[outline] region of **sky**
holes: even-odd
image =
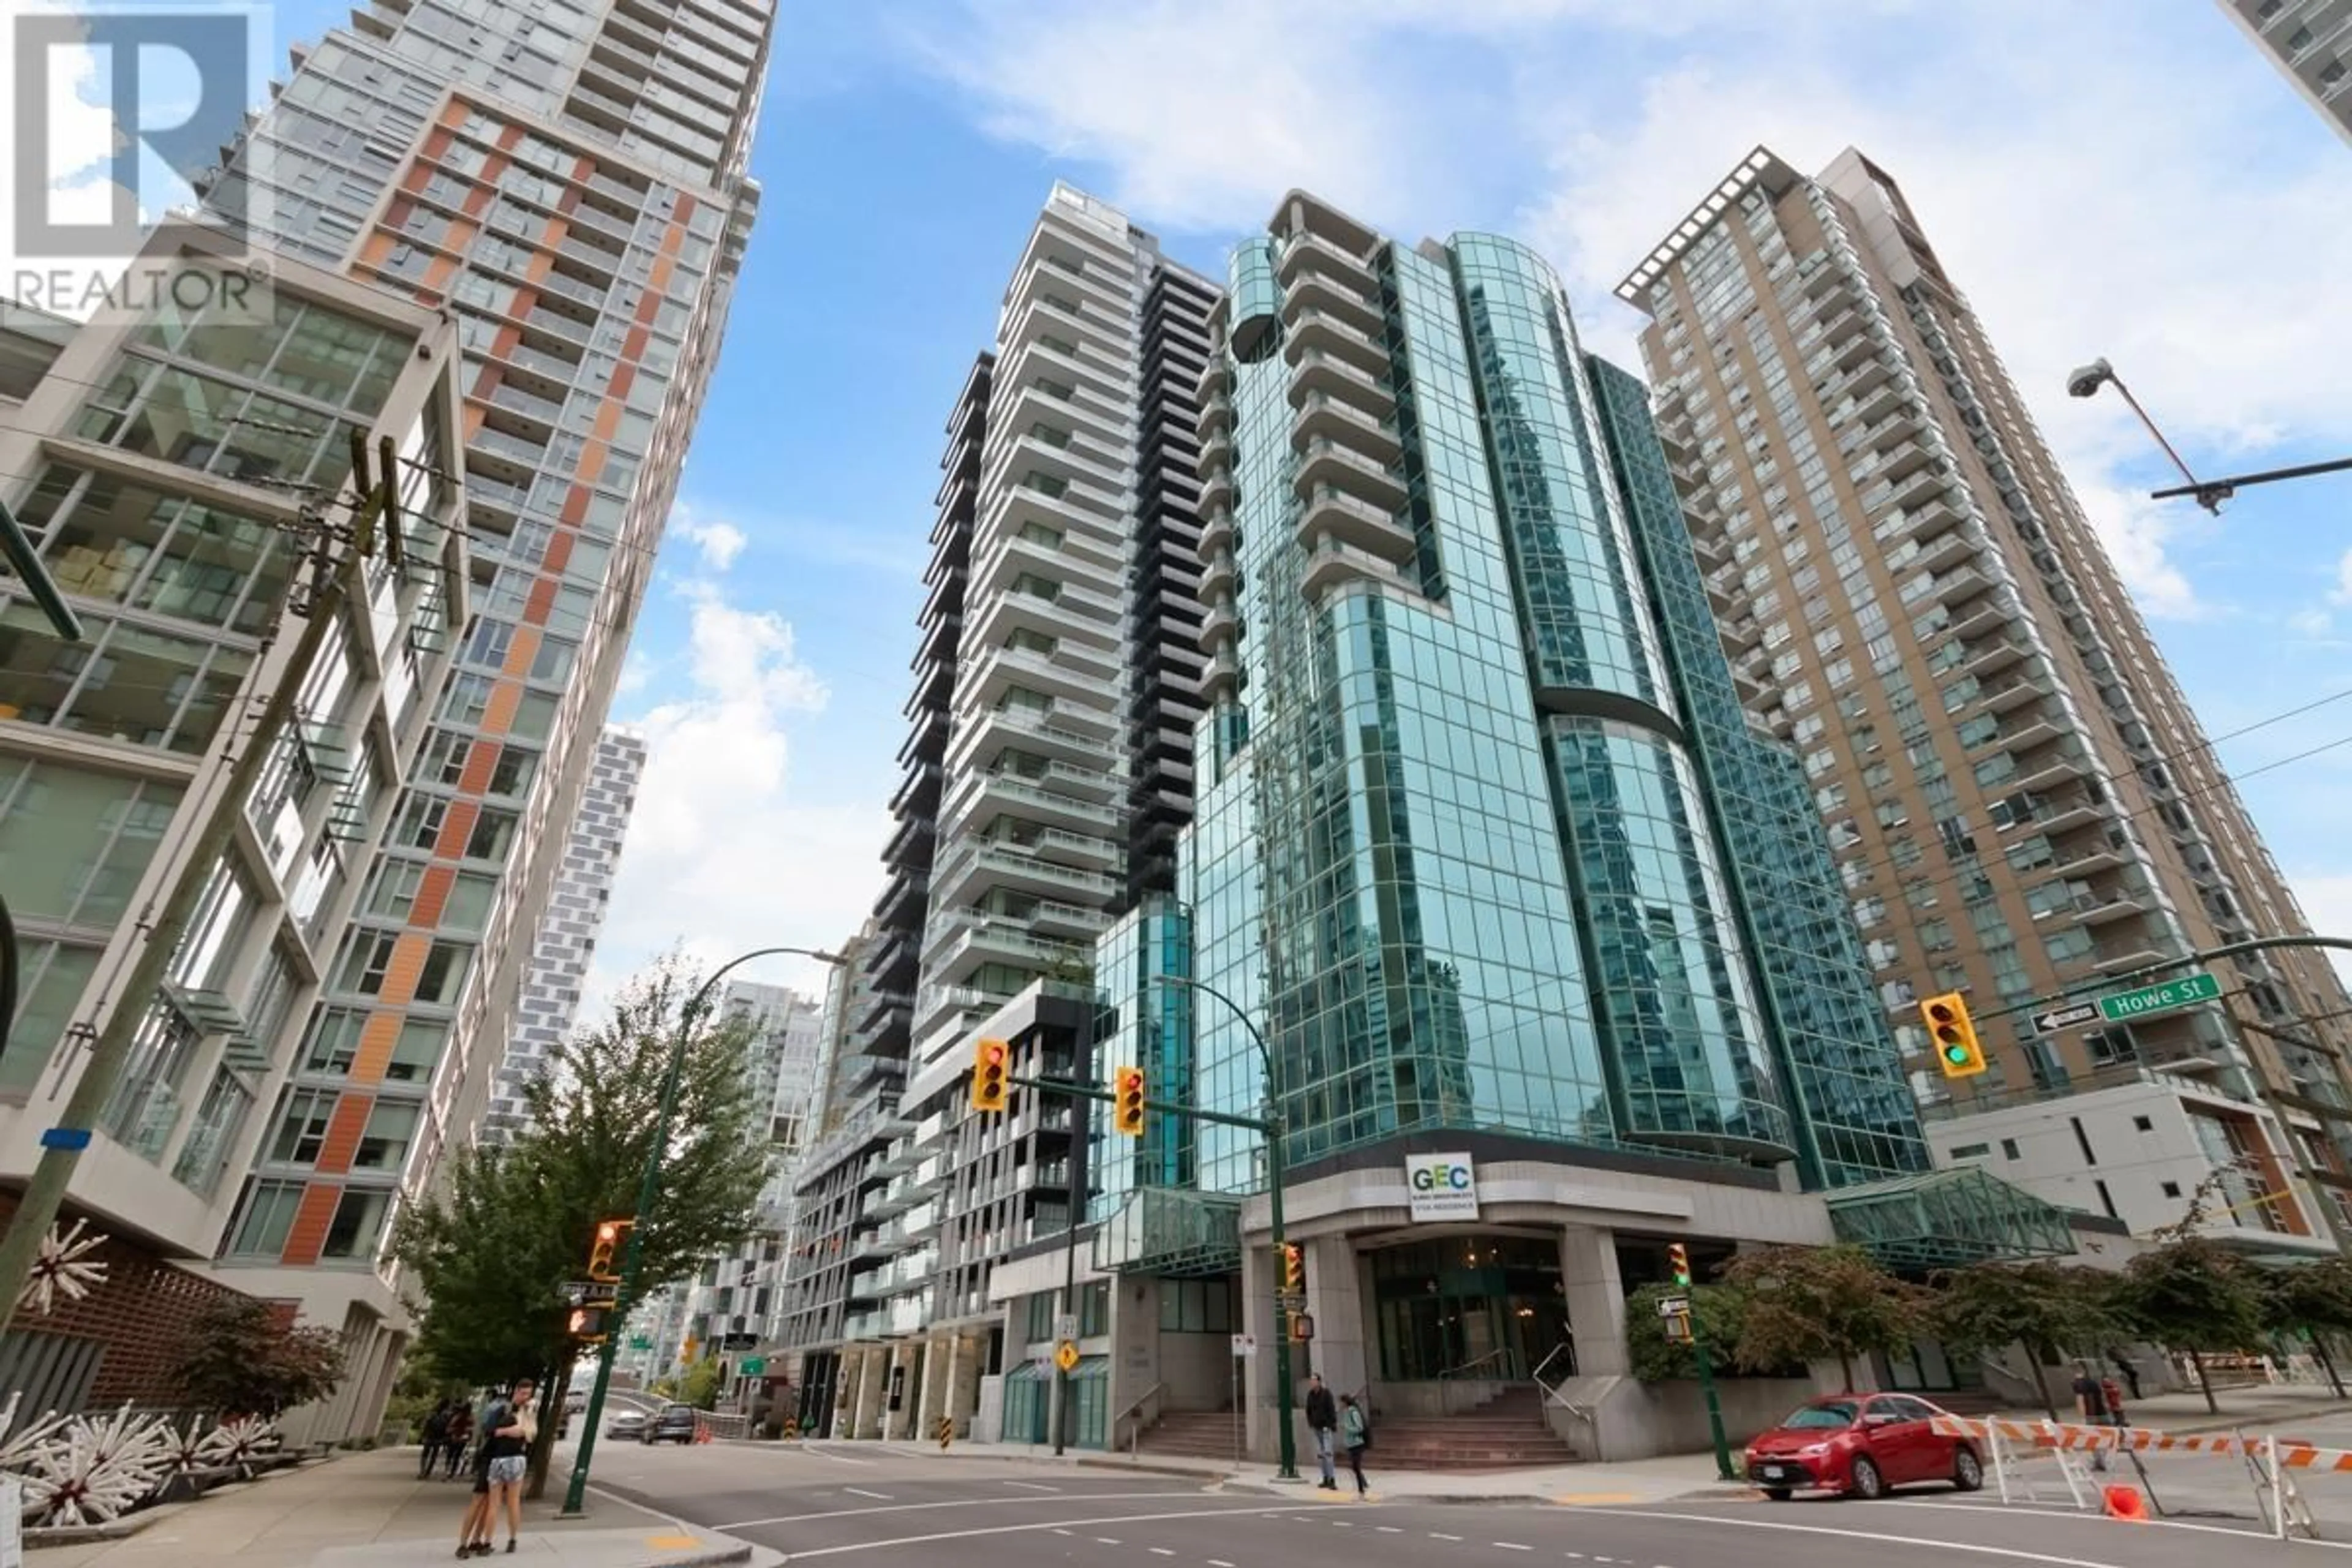
[[[2144,497],[2173,476],[2119,399],[2065,396],[2068,368],[2106,355],[2200,476],[2352,455],[2352,152],[2210,0],[985,0],[831,5],[782,1],[754,165],[765,193],[721,361],[613,716],[653,743],[591,994],[674,947],[709,962],[757,946],[831,946],[858,928],[878,890],[946,417],[1040,205],[1057,178],[1118,205],[1178,258],[1219,276],[1233,242],[1262,226],[1286,188],[1307,187],[1399,237],[1504,231],[1536,244],[1563,272],[1589,346],[1636,367],[1637,317],[1609,291],[1666,231],[1759,142],[1811,173],[1852,143],[1895,174],[2054,447],[2316,927],[2352,933],[2352,842],[2336,805],[2352,778],[2352,475],[2249,490],[2218,517]],[[776,960],[745,975],[813,987],[814,965]]]

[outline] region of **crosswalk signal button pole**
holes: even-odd
[[[1113,1131],[1121,1135],[1139,1138],[1144,1129],[1145,1107],[1145,1076],[1140,1067],[1118,1067],[1114,1077]]]
[[[983,1038],[977,1042],[971,1100],[971,1108],[978,1112],[1003,1112],[1008,1105],[1009,1046],[1002,1039]]]
[[[1940,1070],[1948,1079],[1969,1077],[1985,1072],[1988,1065],[1963,997],[1956,992],[1931,997],[1921,1005],[1922,1018],[1935,1047]]]

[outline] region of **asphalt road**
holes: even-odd
[[[598,1468],[597,1485],[694,1524],[723,1531],[784,1552],[788,1563],[825,1563],[834,1568],[1032,1568],[1044,1563],[1113,1568],[1511,1568],[1535,1563],[1588,1568],[2211,1568],[2218,1559],[2245,1568],[2256,1558],[2326,1564],[2352,1545],[2272,1542],[2223,1521],[2137,1525],[2029,1507],[2004,1509],[1933,1490],[1874,1504],[1693,1500],[1643,1508],[1463,1505],[1370,1501],[1307,1490],[1271,1496],[1220,1491],[1192,1479],[1095,1472],[1044,1464],[919,1457],[853,1447],[797,1449],[723,1444],[650,1451],[625,1445]]]

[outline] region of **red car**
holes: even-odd
[[[1773,1501],[1784,1501],[1799,1489],[1823,1489],[1868,1500],[1882,1497],[1890,1487],[1940,1480],[1966,1492],[1979,1489],[1983,1479],[1981,1457],[1971,1439],[1936,1433],[1931,1422],[1947,1413],[1923,1399],[1901,1394],[1841,1394],[1801,1405],[1775,1427],[1751,1440],[1745,1452],[1746,1476]]]

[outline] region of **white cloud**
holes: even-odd
[[[2352,874],[2334,874],[2307,869],[2288,874],[2288,880],[2313,931],[2325,935],[2352,936]],[[2347,982],[2352,984],[2352,952],[2329,949],[2328,955]]]
[[[1431,0],[1152,0],[1117,7],[1030,0],[1021,5],[968,5],[926,50],[935,69],[971,92],[993,133],[1102,167],[1103,191],[1147,225],[1235,231],[1261,224],[1284,189],[1304,185],[1400,234],[1508,223],[1562,265],[1591,347],[1629,361],[1635,320],[1607,291],[1750,147],[1764,142],[1808,173],[1857,144],[1900,180],[1952,276],[1974,303],[2133,589],[2151,614],[2179,616],[2202,609],[2169,551],[2197,520],[2190,503],[2146,503],[2158,455],[2114,394],[2080,403],[2060,390],[2070,366],[2105,353],[2191,459],[2211,468],[2288,434],[2317,442],[2352,438],[2338,369],[2352,351],[2352,316],[2318,280],[2352,274],[2352,202],[2345,201],[2342,148],[2212,6],[2150,26],[2141,0],[1975,0],[1961,7],[1915,0],[1823,6],[1811,0],[1707,0],[1665,7],[1547,0],[1464,5]],[[1500,189],[1525,169],[1540,174],[1533,188]]]
[[[702,575],[677,585],[688,611],[686,645],[664,660],[682,692],[626,719],[647,741],[649,752],[583,1014],[584,1018],[628,973],[677,947],[709,965],[757,946],[830,947],[856,930],[868,913],[880,879],[879,852],[888,824],[882,802],[846,807],[804,804],[797,750],[810,722],[826,708],[828,687],[797,655],[792,626],[778,613],[744,607],[714,578]],[[804,960],[775,960],[753,967],[749,975],[822,991],[822,969]],[[715,519],[692,523],[706,564],[732,557],[734,546],[710,548],[709,538],[742,540],[742,531]]]
[[[729,522],[717,520],[704,520],[681,504],[671,525],[698,547],[704,568],[712,573],[724,573],[730,570],[750,540],[742,530]]]
[[[2352,549],[2348,549],[2338,561],[2336,586],[2330,596],[2332,603],[2338,605],[2352,605]]]

